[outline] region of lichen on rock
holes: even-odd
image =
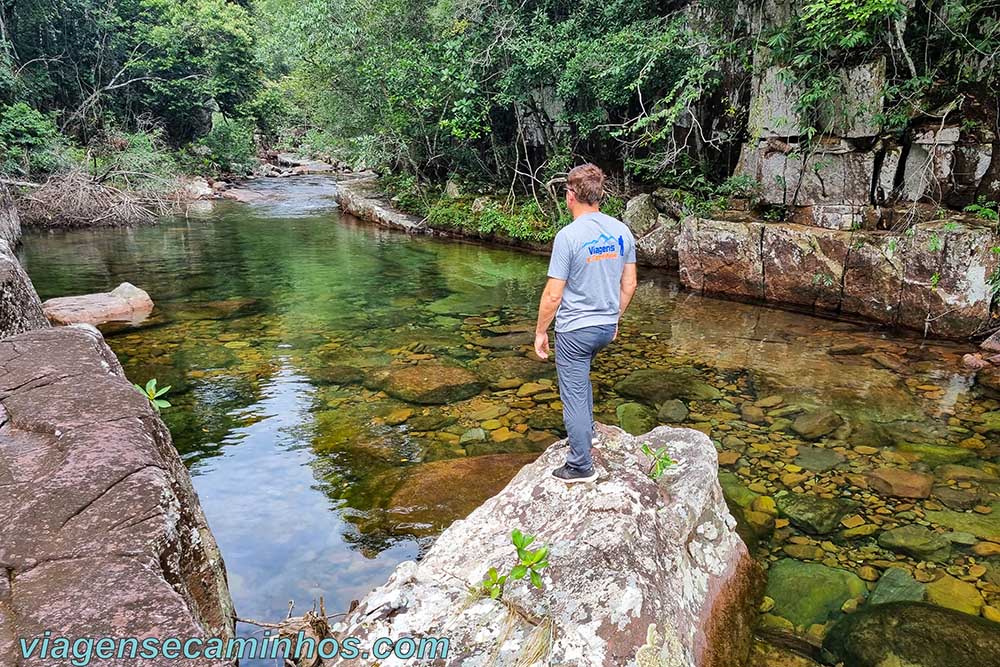
[[[565,485],[549,473],[565,459],[566,441],[559,441],[519,472],[506,488],[464,519],[449,526],[419,563],[401,563],[387,584],[372,592],[332,630],[337,637],[358,636],[364,642],[379,637],[449,637],[450,652],[443,664],[468,666],[515,665],[538,650],[541,630],[551,626],[551,647],[544,659],[549,664],[590,666],[650,664],[659,667],[726,667],[743,662],[750,648],[750,630],[761,583],[757,568],[737,534],[718,483],[716,451],[709,438],[694,430],[660,427],[638,438],[612,428],[594,452],[600,478],[592,484]],[[550,546],[549,567],[542,570],[543,590],[511,579],[500,601],[473,593],[490,567],[506,570],[516,561],[509,533],[516,528],[536,537],[536,543]],[[657,482],[647,475],[650,462],[639,448],[648,443],[653,450],[664,446],[675,463]],[[402,663],[391,658],[380,662],[383,667]]]

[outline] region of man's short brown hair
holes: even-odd
[[[597,166],[591,163],[587,163],[575,167],[568,173],[567,182],[567,189],[572,190],[579,201],[592,205],[598,204],[603,199],[605,177],[604,172]]]

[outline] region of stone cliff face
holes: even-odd
[[[19,333],[36,328],[48,326],[48,322],[42,312],[41,304],[33,286],[14,254],[14,249],[20,238],[20,225],[17,211],[7,191],[0,186],[0,338]]]
[[[233,637],[234,615],[222,560],[187,474],[164,425],[145,398],[125,379],[118,361],[94,328],[77,326],[33,330],[0,341],[0,518],[0,663],[3,667],[45,663],[20,660],[17,639],[41,636],[45,630],[66,637]],[[161,661],[110,660],[105,665],[163,664],[196,666],[190,661]],[[196,665],[228,664],[200,661]]]
[[[995,249],[1000,243],[995,223],[959,212],[971,203],[1000,200],[1000,147],[992,102],[977,100],[974,90],[962,96],[964,103],[921,115],[915,110],[900,126],[889,126],[894,65],[878,50],[833,72],[831,96],[807,113],[800,102],[810,95],[792,67],[769,51],[767,36],[792,25],[801,7],[787,0],[769,0],[751,5],[736,2],[734,31],[756,37],[751,65],[722,66],[724,97],[748,111],[745,130],[725,133],[741,154],[732,174],[753,187],[753,214],[728,210],[685,219],[679,209],[656,192],[631,199],[624,217],[636,235],[640,263],[679,269],[682,282],[696,290],[865,318],[945,337],[967,337],[990,330],[995,286],[1000,277]],[[703,127],[712,127],[721,110],[711,106],[701,110]],[[901,35],[907,28],[902,17],[894,28]]]
[[[677,242],[681,280],[687,287],[700,291],[788,304],[824,312],[858,316],[887,324],[921,330],[938,337],[969,337],[988,326],[993,298],[990,277],[1000,268],[1000,256],[990,250],[997,241],[995,233],[980,225],[949,221],[918,223],[907,233],[832,230],[788,223],[765,223],[742,214],[705,218],[684,219]]]
[[[633,437],[615,428],[594,453],[601,476],[594,484],[565,485],[549,474],[565,458],[565,440],[553,445],[535,462],[524,467],[503,491],[443,533],[422,561],[401,564],[386,585],[370,593],[353,612],[333,629],[338,636],[361,636],[363,643],[382,636],[449,637],[448,665],[520,665],[536,649],[547,663],[586,666],[730,667],[743,663],[749,651],[750,631],[759,592],[758,570],[735,531],[718,482],[716,452],[709,439],[698,431],[660,427],[645,436]],[[509,533],[516,528],[537,537],[534,545],[550,545],[549,566],[542,571],[543,591],[523,581],[509,581],[501,601],[470,595],[492,566],[505,571],[516,561]],[[656,483],[646,473],[651,462],[638,450],[643,443],[667,449],[676,464]],[[403,663],[389,658],[378,663],[386,667]]]

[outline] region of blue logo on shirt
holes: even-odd
[[[606,245],[615,241],[614,237],[606,234],[602,233],[600,237],[590,241],[583,244],[583,247],[587,248],[591,248],[598,245]]]
[[[590,241],[584,243],[582,247],[586,248],[589,254],[587,261],[588,263],[608,259],[613,259],[624,255],[624,239],[620,236],[617,240],[612,236],[602,233],[599,237]]]

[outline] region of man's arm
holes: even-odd
[[[562,299],[566,281],[554,278],[549,278],[544,289],[540,300],[538,316],[535,333],[535,351],[539,358],[546,359],[549,353],[548,329],[552,322]]]
[[[621,279],[620,290],[620,297],[619,320],[628,307],[631,301],[637,286],[637,272],[635,263],[625,263]],[[616,326],[615,338],[617,338],[617,328]]]

